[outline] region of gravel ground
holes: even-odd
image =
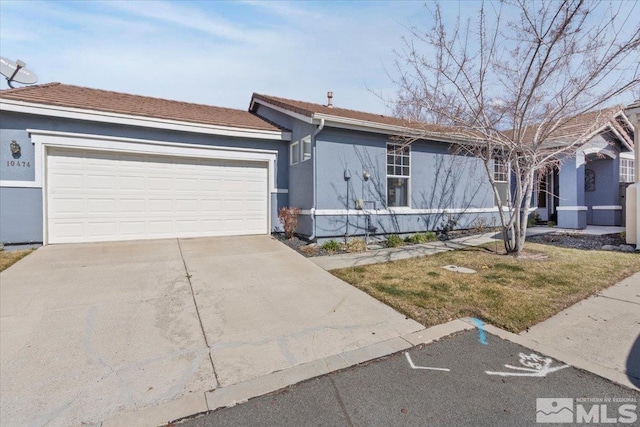
[[[625,243],[620,234],[592,235],[564,232],[556,232],[552,233],[528,237],[527,241],[532,242],[577,249],[598,250],[605,245],[618,246]]]
[[[306,257],[322,256],[340,254],[349,252],[343,249],[340,249],[330,253],[324,250],[319,245],[314,245],[310,246],[309,242],[308,242],[295,236],[293,239],[286,239],[283,232],[272,235],[284,244],[297,251]],[[442,234],[438,235],[439,240],[448,240],[490,232],[492,229],[476,230],[458,230],[450,231],[446,236]],[[380,239],[376,244],[383,247],[385,246],[384,236],[371,237],[370,243],[374,239]],[[334,238],[339,243],[343,243],[345,239],[341,238]],[[411,245],[413,244],[405,241],[404,245]]]
[[[544,234],[528,237],[526,241],[536,243],[545,244],[569,248],[588,250],[599,250],[605,245],[619,246],[625,244],[624,239],[618,233],[605,235],[590,235],[559,231],[552,233]],[[306,257],[322,256],[348,253],[343,248],[331,253],[324,250],[319,246],[315,245],[310,246],[308,242],[297,237],[289,240],[284,238],[284,234],[274,234],[274,237],[291,248],[297,251]],[[480,234],[470,230],[457,230],[449,233],[447,240],[476,234]],[[384,240],[380,240],[379,245],[384,247]],[[344,242],[343,239],[334,239],[340,243]],[[406,246],[412,243],[405,243]]]

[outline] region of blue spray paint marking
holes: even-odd
[[[471,318],[472,321],[476,326],[478,330],[479,334],[479,342],[483,345],[488,345],[484,328],[484,324],[480,319],[476,318]]]

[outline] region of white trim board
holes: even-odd
[[[589,207],[585,206],[559,206],[555,208],[558,211],[587,211]]]
[[[290,141],[292,132],[284,131],[274,131],[228,126],[214,125],[183,121],[131,115],[67,107],[33,103],[4,99],[0,99],[0,110],[5,111],[64,118],[142,127],[181,131],[195,133],[282,141]]]
[[[601,205],[597,206],[591,206],[592,210],[622,210],[622,206],[618,205]]]
[[[301,215],[332,216],[351,215],[349,216],[370,215],[413,215],[436,214],[455,213],[462,214],[485,213],[498,213],[498,207],[493,207],[491,208],[465,208],[437,209],[382,209],[378,210],[372,209],[364,209],[360,210],[352,209],[305,209],[300,211]]]
[[[34,181],[26,181],[6,180],[0,180],[0,188],[41,188],[41,183]]]

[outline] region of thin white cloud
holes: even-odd
[[[404,23],[422,7],[416,3],[373,4],[295,3],[268,5],[245,3],[231,13],[227,10],[203,7],[202,3],[94,2],[63,4],[38,4],[38,14],[16,13],[15,8],[5,8],[2,1],[0,8],[2,22],[12,21],[19,16],[25,28],[35,28],[36,39],[0,40],[2,55],[25,60],[42,82],[59,81],[72,84],[167,98],[246,109],[253,91],[321,103],[326,102],[326,92],[333,89],[335,105],[385,114],[386,107],[367,87],[390,97],[394,90],[384,70],[393,63],[393,48],[399,45]]]
[[[208,10],[194,8],[183,2],[171,3],[163,1],[143,2],[124,2],[106,1],[102,3],[106,7],[130,14],[140,18],[158,20],[166,23],[175,24],[183,28],[197,31],[232,41],[250,42],[260,35],[258,31],[252,31],[248,28],[234,23],[215,15]],[[179,32],[176,37],[180,36]]]

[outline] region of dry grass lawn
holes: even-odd
[[[526,259],[519,259],[491,252],[495,245],[443,253],[426,257],[381,264],[334,270],[333,274],[428,327],[464,316],[477,317],[504,329],[514,332],[519,332],[549,317],[567,307],[603,289],[640,270],[640,255],[628,253],[580,250],[528,243]],[[452,264],[477,270],[478,274],[465,274],[446,271],[440,267]]]
[[[34,251],[32,249],[23,250],[9,251],[4,250],[0,251],[0,272],[5,270],[27,255]]]

